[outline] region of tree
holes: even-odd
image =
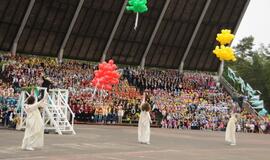
[[[254,44],[254,37],[252,36],[248,36],[250,37],[246,37],[241,40],[240,41],[234,48],[235,50],[236,55],[242,58],[247,58],[245,57],[251,56],[254,54],[253,50]]]
[[[270,60],[270,44],[267,46],[266,46],[263,44],[261,44],[259,49],[258,50],[259,54],[264,55],[262,56],[266,56],[264,57]]]

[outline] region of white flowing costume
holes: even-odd
[[[151,118],[149,112],[143,111],[141,111],[138,125],[138,141],[142,143],[150,143],[150,128]]]
[[[235,139],[236,131],[236,124],[237,120],[235,116],[237,115],[233,114],[232,114],[231,118],[230,118],[226,128],[225,142],[226,141],[232,144],[236,144],[236,137]]]
[[[26,125],[25,132],[22,144],[22,149],[35,148],[39,148],[43,147],[44,141],[44,130],[43,121],[39,110],[38,107],[42,107],[42,109],[45,105],[44,101],[45,99],[44,97],[42,100],[31,105],[25,105],[26,112],[27,114],[26,121]]]

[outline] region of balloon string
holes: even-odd
[[[93,93],[92,98],[93,99],[96,93],[97,89],[97,85],[96,85]]]
[[[92,100],[93,99],[97,91],[97,86],[99,83],[99,79],[97,83],[95,86],[94,92],[92,96]]]
[[[134,29],[135,31],[138,25],[139,13],[137,11],[136,16],[135,24]]]

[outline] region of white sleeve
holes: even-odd
[[[39,103],[36,103],[32,105],[26,105],[26,107],[25,108],[27,113],[33,112],[33,111],[37,109],[39,105],[37,104]]]
[[[46,102],[48,98],[48,96],[46,94],[41,101],[40,99],[39,103],[38,101],[37,103],[40,107],[44,108],[46,104]]]
[[[145,102],[145,95],[144,95],[141,103],[139,107],[140,110],[142,110],[142,106]]]
[[[150,114],[151,113],[147,112],[147,116],[150,122],[151,123],[152,123]]]
[[[9,117],[9,121],[12,121],[13,119],[13,113],[11,113]]]
[[[38,102],[35,103],[31,105],[26,105],[26,110],[27,112],[31,112],[37,109],[39,108],[37,107],[42,107],[42,109],[45,105],[45,100],[47,99],[44,98]]]

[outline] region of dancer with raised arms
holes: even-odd
[[[33,96],[28,97],[27,102],[26,106],[25,104],[25,109],[27,114],[26,121],[26,125],[25,132],[22,144],[22,149],[32,151],[35,149],[33,148],[39,148],[43,147],[44,143],[44,129],[43,122],[39,108],[44,108],[46,105],[46,103],[48,95],[46,93],[45,95],[42,100],[41,100],[38,102],[36,102],[36,98]]]
[[[138,128],[138,139],[139,143],[146,144],[150,144],[150,124],[152,123],[151,119],[150,114],[151,107],[149,103],[145,103],[145,93],[143,96],[143,99],[141,107],[141,111],[139,119]]]

